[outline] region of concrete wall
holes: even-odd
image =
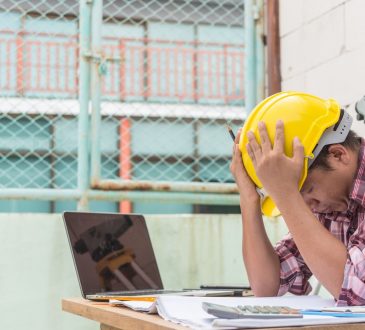
[[[0,321],[0,329],[12,329],[63,330],[69,329],[88,330],[100,328],[96,323],[61,311],[61,298],[81,296],[61,216],[56,214],[10,214],[0,213],[1,248],[0,271],[0,290],[1,294],[0,305],[1,314]],[[146,217],[147,223],[165,288],[190,288],[197,287],[201,284],[248,284],[241,256],[241,221],[239,215],[151,215]],[[284,222],[279,220],[265,220],[271,241],[276,242],[286,231]]]
[[[365,94],[365,0],[279,0],[280,20],[282,90],[297,90],[309,92],[325,98],[332,97],[336,99],[343,105],[351,104],[357,100]],[[353,127],[358,134],[364,136],[365,127],[362,122],[356,121]],[[353,110],[349,111],[354,114]]]

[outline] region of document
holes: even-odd
[[[166,320],[184,325],[194,329],[215,329],[254,328],[296,326],[330,324],[353,323],[361,322],[365,323],[365,318],[341,318],[328,316],[306,315],[299,319],[279,319],[275,320],[259,319],[242,319],[228,320],[216,318],[205,312],[202,308],[202,302],[208,302],[230,306],[245,305],[253,305],[286,306],[298,309],[321,309],[327,307],[334,307],[335,304],[333,299],[325,299],[318,296],[300,296],[266,297],[193,297],[163,296],[157,297],[157,308],[158,314]]]
[[[108,303],[114,306],[120,306],[127,307],[136,311],[142,312],[146,312],[150,314],[155,314],[157,313],[156,302],[146,301],[125,301],[115,300],[111,299]]]
[[[151,296],[124,296],[109,300],[109,304],[116,306],[121,306],[130,308],[136,311],[145,312],[152,314],[157,314],[156,302],[157,298],[162,295],[150,295]],[[183,296],[206,297],[210,297],[215,296],[219,297],[224,296],[234,296],[234,290],[223,289],[221,290],[200,290],[184,291],[177,293],[173,293],[163,294],[163,295],[174,296]]]

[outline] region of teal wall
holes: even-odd
[[[80,297],[80,292],[61,215],[55,214],[0,214],[0,233],[2,233],[2,257],[0,261],[0,290],[1,294],[0,307],[1,311],[0,328],[16,330],[26,329],[49,330],[67,330],[72,329],[85,330],[100,329],[97,323],[61,311],[61,299],[65,297]],[[186,215],[182,216],[170,215],[152,215],[147,217],[147,224],[165,288],[180,288],[197,287],[201,284],[248,284],[241,256],[241,221],[239,215]],[[265,222],[273,242],[278,240],[286,231],[282,221],[277,220],[273,222],[268,220]],[[21,317],[19,317],[19,308],[21,308]]]

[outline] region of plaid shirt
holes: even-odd
[[[347,211],[341,212],[334,212],[326,214],[316,214],[320,222],[336,237],[344,243],[347,248],[347,259],[344,270],[344,279],[339,297],[337,301],[337,306],[354,305],[365,305],[365,141],[363,138],[359,155],[359,167],[350,196],[349,205]],[[280,284],[278,295],[282,295],[288,292],[299,295],[308,294],[312,288],[308,281],[312,273],[304,261],[290,233],[276,244],[275,249],[279,257],[281,265]]]

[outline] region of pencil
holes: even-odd
[[[114,297],[110,297],[110,299],[112,299],[120,301],[141,301],[152,302],[156,301],[157,297],[149,296],[118,296]]]
[[[233,132],[231,127],[227,124],[226,123],[226,127],[233,141],[235,141],[235,136]]]

